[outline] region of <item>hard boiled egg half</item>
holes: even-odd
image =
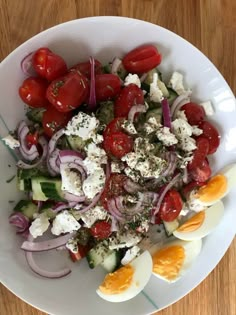
[[[153,274],[159,278],[164,280],[168,282],[173,282],[177,280],[188,270],[189,270],[193,262],[199,254],[201,250],[202,244],[201,238],[200,240],[188,241],[188,242],[180,240],[173,241],[168,243],[163,247],[159,249],[152,255],[153,265]]]
[[[131,299],[141,292],[148,282],[151,276],[152,272],[152,258],[149,252],[145,250],[145,252],[128,264],[120,268],[114,272],[107,274],[103,282],[96,291],[99,296],[105,300],[112,302],[122,302]]]
[[[217,202],[205,210],[198,212],[195,214],[181,225],[178,229],[173,232],[173,235],[177,238],[188,241],[199,239],[204,237],[210,233],[211,233],[214,228],[219,224],[224,214],[224,206],[221,200]]]
[[[189,205],[192,210],[201,211],[205,206],[209,206],[215,203],[224,197],[232,188],[236,186],[236,164],[230,164],[224,168],[216,175],[211,178],[207,183],[207,184],[201,187],[197,191],[193,191],[190,195],[188,202]]]

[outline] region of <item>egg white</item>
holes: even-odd
[[[171,242],[165,243],[167,244],[161,248],[166,248],[166,247],[178,245],[184,248],[185,256],[183,264],[176,278],[172,280],[170,280],[158,274],[153,272],[153,276],[154,275],[158,278],[167,282],[175,282],[181,278],[191,267],[192,264],[200,253],[201,252],[202,244],[202,240],[200,239],[198,240],[190,241],[176,240]]]
[[[147,284],[151,276],[152,272],[152,258],[149,252],[145,250],[145,252],[131,262],[130,264],[134,269],[134,273],[132,282],[130,287],[126,290],[125,291],[118,294],[110,294],[112,295],[105,294],[98,289],[96,291],[99,296],[105,300],[109,301],[110,302],[122,302],[131,299],[141,292]]]

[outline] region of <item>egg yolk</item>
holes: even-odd
[[[203,224],[205,217],[205,213],[204,211],[200,211],[200,212],[196,214],[177,229],[178,232],[191,232],[196,230]]]
[[[203,202],[209,202],[217,200],[221,198],[225,193],[227,189],[227,181],[226,177],[222,174],[218,174],[210,179],[208,183],[200,188],[197,193],[198,198]]]
[[[108,295],[117,294],[118,294],[125,291],[126,290],[131,286],[133,278],[134,272],[134,268],[129,264],[127,264],[119,269],[113,273],[111,273],[107,274],[103,282],[99,288],[101,292]]]
[[[153,255],[153,272],[159,275],[168,280],[175,280],[179,273],[181,268],[183,265],[185,257],[185,252],[183,247],[179,245],[172,245],[174,246],[167,247],[160,250]]]

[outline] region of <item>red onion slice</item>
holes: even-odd
[[[83,163],[82,156],[79,152],[70,150],[61,150],[59,154],[59,158],[61,163],[73,163],[73,162],[78,164],[84,167]]]
[[[118,209],[117,210],[116,204],[114,199],[111,199],[107,201],[108,209],[109,211],[112,215],[113,216],[119,221],[122,222],[124,222],[124,218],[123,216]]]
[[[76,233],[70,233],[50,240],[38,242],[28,241],[23,242],[21,249],[32,252],[39,252],[51,250],[62,246],[66,244],[75,234]]]
[[[164,124],[162,124],[166,127],[171,128],[171,116],[169,104],[167,99],[163,99],[161,102],[162,107],[163,119]]]
[[[136,105],[132,106],[128,114],[128,119],[132,122],[133,122],[136,114],[139,113],[144,113],[148,110],[147,109],[145,105],[138,104],[140,105]]]
[[[172,120],[176,119],[176,115],[179,110],[180,110],[183,105],[190,102],[189,94],[187,93],[185,94],[183,94],[177,97],[173,103],[170,110],[171,115],[172,119]]]
[[[22,61],[21,62],[21,68],[23,73],[28,76],[32,76],[36,75],[36,72],[33,67],[32,62],[32,57],[33,59],[34,52],[32,52],[30,53],[24,57]]]
[[[26,231],[29,227],[29,219],[24,215],[20,212],[16,212],[12,214],[11,214],[9,218],[9,223],[17,228],[17,233],[20,234]]]
[[[26,141],[26,137],[30,131],[29,130],[28,126],[26,125],[25,121],[21,121],[19,124],[17,132],[18,133],[18,137],[20,144],[19,151],[23,158],[27,161],[32,161],[36,159],[39,155],[36,145],[32,145],[29,149]]]
[[[140,185],[134,182],[130,179],[129,178],[125,181],[124,186],[124,188],[128,193],[132,194],[143,190],[143,187]]]
[[[85,196],[79,196],[72,194],[68,192],[64,192],[63,196],[65,200],[66,199],[69,202],[75,202],[77,203],[75,204],[80,203],[85,201]]]
[[[113,232],[117,232],[119,229],[118,224],[118,220],[113,216],[111,216],[111,231]]]
[[[56,148],[54,151],[49,154],[48,153],[47,162],[47,167],[49,172],[51,176],[55,176],[59,174],[60,174],[60,166],[58,164],[60,150]]]
[[[84,208],[82,208],[81,210],[77,210],[81,213],[83,213],[87,211],[96,205],[100,198],[102,194],[103,190],[95,196],[90,204]]]
[[[90,92],[88,106],[89,110],[91,110],[95,109],[96,105],[96,98],[95,81],[95,61],[93,57],[90,57],[91,72],[90,85]]]
[[[177,164],[177,157],[175,153],[173,152],[167,152],[166,157],[168,165],[167,167],[161,175],[162,177],[166,177],[169,176],[173,174],[176,168]]]
[[[109,161],[107,161],[105,173],[106,175],[106,179],[107,181],[110,177],[111,173],[111,165]]]
[[[148,73],[143,73],[140,78],[139,78],[141,83],[144,82],[147,77]]]
[[[57,213],[61,211],[72,207],[69,205],[69,204],[61,202],[59,202],[51,208],[55,214],[56,213]]]
[[[48,153],[49,155],[55,150],[57,142],[60,138],[61,137],[63,136],[65,129],[63,128],[59,130],[58,130],[51,138],[49,142],[49,148]]]
[[[122,63],[122,60],[116,57],[115,57],[112,62],[111,69],[111,73],[113,74],[117,74],[118,70]]]

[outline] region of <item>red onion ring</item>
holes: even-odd
[[[57,203],[51,208],[55,214],[56,213],[57,213],[63,210],[70,208],[70,205],[66,203],[60,202]]]
[[[34,53],[35,52],[32,52],[30,53],[23,58],[21,62],[21,69],[24,74],[28,76],[32,76],[36,75],[36,71],[34,69],[32,65],[32,60]]]
[[[141,83],[144,82],[147,77],[148,73],[143,73],[140,78],[139,78]]]
[[[180,109],[183,105],[189,102],[190,102],[189,94],[187,93],[185,94],[183,94],[177,97],[173,103],[170,110],[170,113],[173,120],[176,118],[176,114]]]
[[[55,249],[64,245],[76,234],[74,233],[70,233],[50,240],[38,242],[30,241],[24,241],[21,247],[24,251],[35,252],[49,251],[50,250]]]
[[[138,104],[140,105],[136,105],[132,106],[128,114],[128,119],[132,122],[133,122],[136,114],[139,113],[144,113],[148,110],[147,109],[145,105]]]
[[[23,158],[27,161],[32,161],[36,159],[39,155],[36,145],[32,145],[29,149],[26,141],[26,137],[30,131],[29,130],[28,126],[26,125],[25,121],[21,121],[19,124],[17,132],[18,133],[18,137],[20,144],[19,151]]]
[[[106,175],[106,180],[108,180],[110,178],[111,174],[111,165],[109,161],[107,161],[105,173]]]
[[[51,138],[49,142],[49,148],[48,153],[49,155],[55,150],[57,142],[61,136],[63,136],[65,129],[63,128],[59,130],[55,133],[54,134]]]
[[[77,210],[81,213],[83,213],[87,211],[96,205],[100,198],[102,194],[103,190],[95,196],[92,200],[92,201],[89,205],[84,208],[82,208],[81,210]]]
[[[167,99],[165,97],[161,102],[162,107],[163,119],[164,124],[162,124],[166,127],[171,128],[171,116],[169,104]]]
[[[175,153],[173,152],[167,152],[166,157],[168,165],[167,167],[161,175],[162,177],[166,177],[169,176],[173,174],[176,168],[177,164],[177,157]]]
[[[96,97],[95,80],[95,61],[93,57],[90,57],[91,72],[90,85],[90,93],[89,97],[88,106],[89,110],[93,110],[96,106]]]
[[[9,218],[9,223],[17,228],[17,233],[20,234],[26,231],[29,227],[29,219],[24,215],[20,212],[16,212],[12,214],[11,214]]]
[[[118,220],[113,216],[111,216],[111,231],[113,232],[117,232],[119,230],[118,225],[118,221],[117,223]]]
[[[63,196],[65,200],[66,199],[69,202],[75,202],[77,203],[75,204],[80,203],[85,201],[85,196],[78,196],[68,192],[64,192]]]
[[[107,201],[107,204],[109,212],[113,215],[111,216],[115,216],[113,217],[116,218],[118,221],[123,222],[124,222],[124,220],[123,216],[118,209],[117,210],[116,204],[114,199],[111,199]]]
[[[125,181],[124,186],[124,188],[128,193],[132,194],[143,190],[143,187],[140,185],[134,182],[130,179],[129,178]]]
[[[80,171],[81,176],[81,180],[84,181],[86,179],[87,175],[85,169],[80,165],[76,163],[77,160],[74,161],[76,162],[65,163],[61,163],[61,165],[66,167],[67,168],[72,169],[76,169],[79,173]]]
[[[59,174],[60,174],[60,166],[58,164],[60,150],[56,148],[54,151],[49,154],[48,153],[47,162],[47,167],[49,172],[51,176],[55,176]]]

